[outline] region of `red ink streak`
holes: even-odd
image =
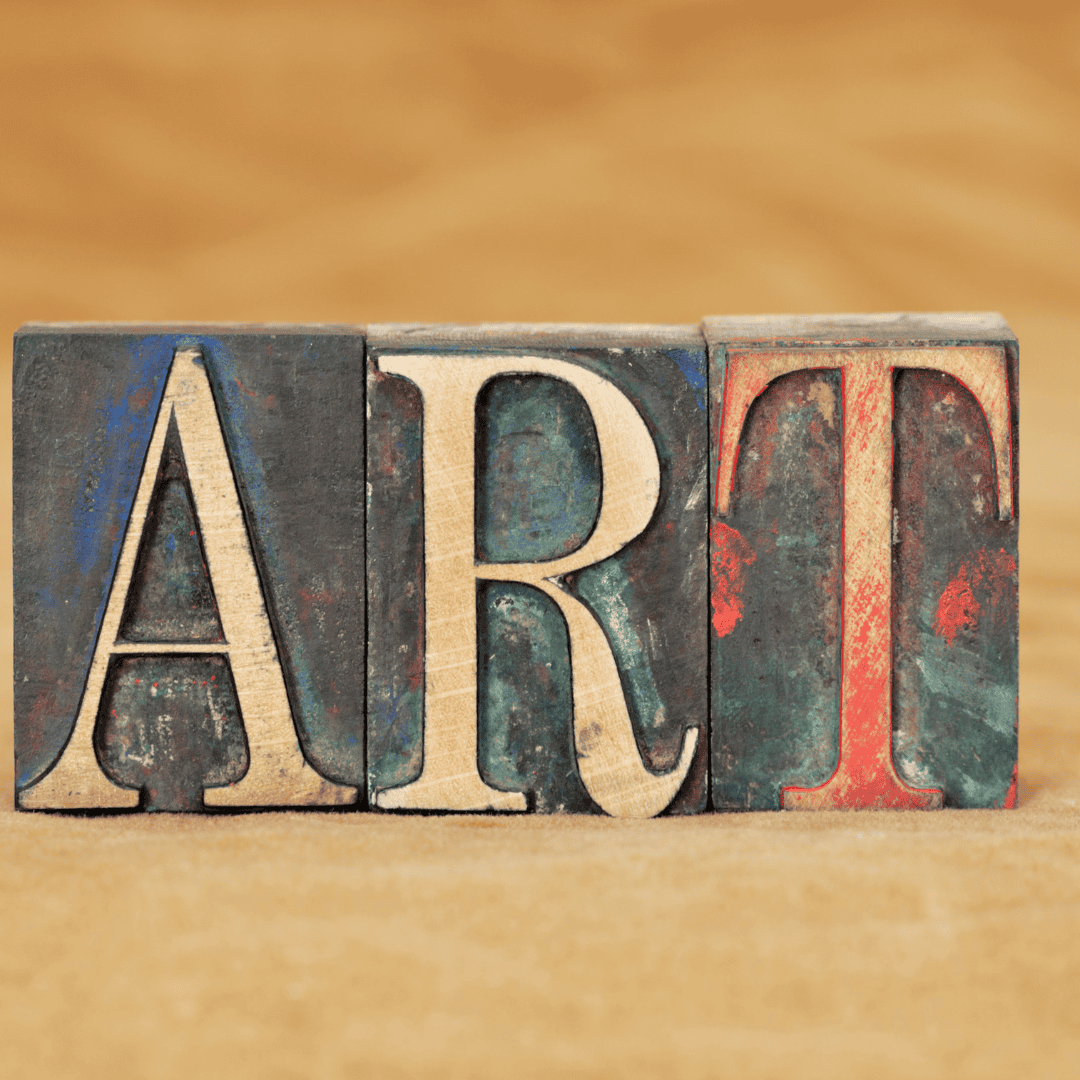
[[[732,632],[744,613],[741,594],[745,584],[744,569],[756,560],[756,555],[747,542],[738,531],[719,521],[711,529],[712,599],[713,614],[712,624],[718,636],[722,637]]]
[[[239,378],[236,378],[235,381],[237,386],[247,395],[253,398],[257,397],[256,393],[247,389]]]
[[[957,573],[944,590],[939,600],[934,626],[934,633],[943,638],[947,645],[953,645],[958,633],[964,629],[974,632],[977,628],[982,609],[973,592],[974,588],[985,587],[996,597],[1017,569],[1015,560],[1002,549],[995,553],[989,553],[983,548],[974,557],[962,561]]]

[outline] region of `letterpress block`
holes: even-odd
[[[204,806],[340,805],[354,802],[364,789],[363,336],[347,328],[144,328],[27,326],[15,338],[14,423],[15,742],[17,802],[23,808],[199,810]]]
[[[1015,337],[999,317],[987,315],[897,316],[706,318],[712,404],[711,631],[712,778],[714,804],[718,809],[1013,806],[1016,792],[1018,659],[1017,648],[1018,349]]]
[[[638,816],[700,812],[706,804],[707,437],[704,341],[695,327],[469,327],[375,326],[368,328],[368,781],[373,805],[388,809],[595,812]]]

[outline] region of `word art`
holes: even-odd
[[[1009,327],[994,315],[706,318],[700,327],[631,325],[27,326],[16,335],[14,376],[15,804],[29,810],[216,812],[263,807],[334,807],[396,812],[602,813],[630,817],[762,809],[1005,807],[1015,804],[1017,744],[1018,347]]]

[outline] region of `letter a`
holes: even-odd
[[[99,767],[92,740],[110,659],[114,656],[205,653],[228,657],[249,748],[249,768],[239,781],[226,787],[204,789],[204,802],[209,806],[338,805],[355,801],[355,789],[325,781],[305,761],[294,726],[281,667],[228,454],[201,351],[190,349],[175,352],[157,417],[73,730],[57,764],[19,798],[23,808],[76,809],[136,807],[140,793],[114,784]],[[121,640],[121,623],[170,421],[174,420],[184,452],[195,510],[202,531],[207,567],[212,581],[225,640],[217,643],[137,643]]]
[[[477,580],[515,581],[538,587],[560,607],[569,631],[573,680],[573,722],[581,779],[594,802],[612,816],[652,817],[666,808],[689,772],[699,730],[687,730],[678,762],[668,774],[653,774],[645,768],[638,750],[615,660],[604,632],[589,609],[557,584],[557,578],[614,555],[646,528],[659,499],[659,463],[651,435],[632,402],[609,381],[580,366],[559,360],[522,356],[440,355],[385,355],[378,361],[383,372],[407,378],[420,388],[424,406],[423,443],[426,642],[422,775],[409,784],[376,794],[376,804],[383,808],[466,810],[525,810],[524,794],[493,789],[482,780],[478,770],[476,594]],[[495,376],[513,373],[538,373],[568,382],[582,394],[593,415],[602,461],[602,507],[593,533],[577,552],[543,563],[475,564],[475,402],[481,387]]]

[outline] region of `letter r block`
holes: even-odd
[[[716,809],[1013,806],[1016,798],[1017,726],[1018,351],[1016,339],[1000,317],[988,315],[710,318],[702,323],[709,348],[712,446],[711,593],[712,794]]]
[[[368,780],[371,805],[385,809],[603,812],[623,816],[700,812],[706,806],[707,620],[707,435],[704,343],[696,327],[431,327],[389,325],[368,327]]]
[[[363,336],[349,328],[28,326],[16,334],[14,370],[14,539],[16,799],[22,808],[193,810],[216,806],[342,805],[355,802],[364,788]]]

